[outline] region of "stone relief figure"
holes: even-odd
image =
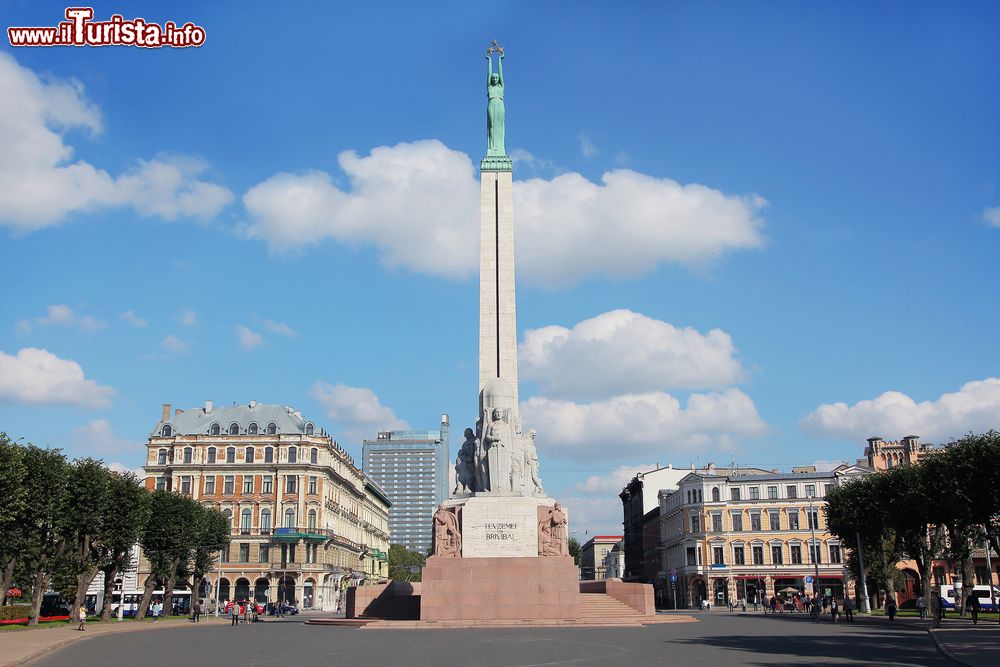
[[[523,441],[524,474],[526,490],[533,495],[544,495],[539,473],[539,462],[535,445],[536,430],[529,429],[527,437]]]
[[[568,547],[567,518],[560,504],[556,502],[553,507],[542,511],[538,524],[538,552],[540,556],[564,556],[569,555]]]
[[[513,437],[511,457],[511,464],[509,489],[523,493],[525,489],[524,460],[524,443],[526,439],[522,434],[518,433]]]
[[[465,493],[476,490],[476,458],[479,442],[471,428],[467,428],[464,433],[466,439],[458,453],[455,466],[457,483],[454,493]]]
[[[462,539],[456,514],[441,504],[433,516],[434,532],[434,555],[445,557],[461,557]]]
[[[488,150],[486,155],[506,155],[505,148],[505,129],[504,82],[503,69],[504,52],[494,40],[495,48],[491,47],[487,52],[486,57],[488,61],[487,92],[488,97],[487,116]],[[491,54],[494,50],[499,53],[497,74],[493,72],[493,60]]]
[[[509,423],[503,419],[505,412],[495,407],[490,414],[484,416],[485,427],[483,433],[482,442],[485,449],[489,472],[489,491],[510,491],[511,460],[513,445],[513,433]]]

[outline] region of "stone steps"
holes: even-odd
[[[622,619],[632,623],[636,620],[644,617],[637,610],[603,593],[585,593],[580,595],[580,619]]]

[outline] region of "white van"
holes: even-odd
[[[990,595],[990,587],[985,585],[971,587],[971,591],[966,588],[966,601],[971,594],[979,599],[981,611],[990,611],[995,610]],[[945,609],[955,609],[956,605],[955,598],[955,590],[953,586],[942,587],[942,595]],[[1000,588],[994,587],[993,590],[996,601],[1000,604]]]

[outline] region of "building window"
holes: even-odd
[[[768,499],[778,499],[778,486],[768,486],[767,489]]]
[[[720,491],[718,487],[713,487],[712,492],[712,501],[715,502],[719,502],[720,500]]]
[[[743,518],[742,513],[738,512],[734,512],[731,514],[732,524],[732,531],[743,531]]]
[[[775,510],[768,511],[769,522],[769,526],[770,530],[775,531],[780,530],[780,515],[779,511]]]
[[[318,448],[312,448],[310,454],[310,463],[314,465],[318,462]]]
[[[830,559],[830,563],[839,564],[841,563],[841,550],[839,544],[829,544]]]
[[[284,528],[295,528],[295,513],[294,509],[290,508],[285,510],[284,517]]]
[[[239,562],[245,563],[250,561],[250,543],[239,543]]]
[[[271,529],[271,510],[266,508],[261,510],[260,515],[260,522],[259,529],[261,534],[268,534]]]
[[[750,516],[750,520],[751,524],[750,529],[752,531],[761,531],[761,517],[759,513],[752,513]]]
[[[170,425],[164,425],[161,432],[163,437],[170,437],[172,434],[172,429]]]
[[[286,476],[286,493],[296,493],[296,484],[297,478],[294,476],[288,475],[290,476]]]
[[[247,430],[248,435],[257,435],[258,433],[258,425],[255,423],[250,423]]]
[[[821,563],[821,546],[818,544],[813,544],[809,546],[810,550],[810,563]]]
[[[771,558],[772,564],[777,565],[783,564],[783,559],[782,546],[776,545],[771,547]]]
[[[697,565],[697,552],[696,548],[692,547],[688,547],[686,550],[686,561],[689,566]]]
[[[252,524],[252,512],[249,508],[241,510],[240,531],[242,535],[250,535]]]
[[[817,510],[813,509],[808,511],[807,510],[808,523],[810,529],[819,529],[818,512]]]
[[[832,488],[832,484],[825,484],[824,487],[824,495],[829,495],[829,492],[830,494]]]
[[[230,561],[229,545],[226,545],[220,552],[220,563],[229,563]]]
[[[264,476],[262,479],[262,494],[271,494],[273,491],[272,482],[273,478],[270,476]]]
[[[236,451],[234,447],[229,447],[226,451],[226,463],[235,463],[235,457]]]
[[[712,514],[712,532],[723,532],[723,523],[721,514]]]
[[[308,423],[305,428],[305,434],[308,435],[313,435],[314,433],[314,426],[312,423]]]
[[[160,449],[158,452],[158,456],[157,461],[158,465],[165,465],[167,461],[167,449]]]
[[[229,435],[239,435],[239,425],[234,422],[230,424],[229,429],[228,431]]]
[[[316,529],[317,516],[315,510],[309,510],[307,517],[307,527],[310,529]]]
[[[290,447],[288,450],[288,463],[297,463],[297,447]]]
[[[222,514],[226,519],[229,530],[233,529],[232,528],[232,517],[233,515],[231,510],[227,508],[227,509],[223,510]]]
[[[805,497],[812,498],[816,496],[815,489],[815,484],[806,484],[805,487]]]
[[[733,547],[734,561],[735,565],[745,565],[745,554],[744,547],[741,545]]]
[[[700,532],[700,516],[697,514],[692,514],[690,518],[691,533],[696,533]]]
[[[749,488],[749,496],[750,500],[760,500],[760,491],[759,487],[754,486]]]
[[[245,463],[254,463],[254,447],[247,447],[245,450]]]
[[[786,488],[786,498],[793,499],[797,498],[797,487],[794,485],[788,485]]]
[[[243,477],[243,495],[249,495],[253,494],[254,481],[252,476],[247,475]]]
[[[318,485],[317,476],[310,476],[308,483],[308,493],[311,495],[315,495],[318,493],[317,489]]]
[[[273,451],[274,451],[272,447],[266,447],[264,451],[264,463],[273,463]]]
[[[215,476],[210,476],[205,478],[204,491],[206,495],[215,495]]]
[[[188,464],[192,463],[192,459],[193,453],[192,448],[188,447],[183,450],[183,463]]]
[[[207,463],[216,463],[216,448],[210,447],[207,451]]]
[[[267,429],[267,435],[275,435],[276,433],[276,423],[272,422],[268,424]]]
[[[752,546],[752,559],[754,565],[763,565],[763,546]]]
[[[799,530],[799,514],[798,510],[793,509],[788,511],[789,530]]]
[[[724,547],[720,546],[714,546],[713,549],[713,563],[716,565],[725,565],[724,556]]]
[[[156,478],[156,490],[163,491],[168,490],[168,478],[164,476]]]
[[[181,493],[184,495],[190,495],[191,491],[192,477],[190,476],[181,476]]]
[[[800,545],[790,545],[790,562],[793,564],[802,564],[802,551]]]
[[[933,577],[935,584],[939,586],[944,585],[945,581],[945,573],[944,568],[940,567],[933,567]]]
[[[210,435],[215,436],[219,436],[221,433],[221,426],[217,423],[213,423],[210,428]]]
[[[234,476],[224,476],[224,486],[223,493],[226,495],[230,495],[234,493]]]
[[[731,500],[736,501],[742,500],[741,499],[740,487],[734,487],[730,489]]]
[[[265,563],[269,562],[269,544],[261,544],[259,547],[259,563]]]

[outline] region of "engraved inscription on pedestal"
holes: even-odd
[[[462,558],[493,557],[538,557],[538,508],[541,499],[522,497],[480,497],[464,500],[462,512]]]

